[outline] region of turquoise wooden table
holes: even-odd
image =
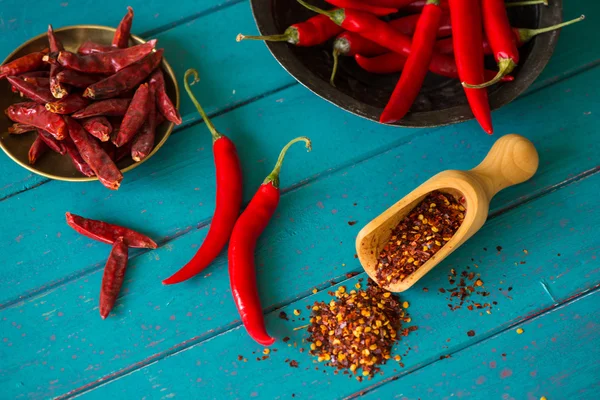
[[[49,180],[22,169],[2,153],[0,157],[0,251],[3,269],[0,280],[0,399],[90,398],[147,399],[297,398],[438,399],[444,398],[527,399],[600,399],[600,218],[598,196],[600,192],[600,99],[597,33],[600,3],[578,0],[565,1],[565,19],[585,14],[589,20],[563,31],[553,58],[537,82],[518,100],[493,113],[497,135],[487,137],[474,122],[428,130],[400,129],[381,126],[336,109],[298,84],[278,65],[262,43],[234,43],[237,32],[256,32],[248,0],[154,1],[129,0],[136,12],[133,31],[145,38],[156,38],[180,78],[188,67],[198,68],[203,81],[195,89],[219,128],[238,144],[245,174],[244,197],[248,200],[272,166],[282,145],[294,136],[309,135],[315,148],[310,155],[294,148],[282,171],[282,203],[257,247],[258,281],[268,329],[279,339],[263,361],[262,348],[250,339],[242,327],[231,297],[224,254],[201,276],[180,285],[165,287],[161,282],[190,258],[206,235],[214,207],[215,180],[210,136],[184,92],[181,109],[184,120],[161,150],[149,161],[127,174],[119,192],[110,192],[97,183],[69,183]],[[382,374],[361,383],[314,362],[306,352],[305,330],[294,330],[308,315],[307,304],[331,298],[326,292],[340,284],[348,286],[365,277],[355,256],[354,241],[359,228],[437,171],[472,167],[484,156],[499,135],[517,131],[532,140],[540,153],[540,169],[531,181],[503,191],[492,201],[489,220],[479,233],[400,297],[410,303],[411,324],[419,328],[397,345],[404,366],[389,362]],[[5,55],[28,38],[44,32],[49,21],[56,27],[85,23],[116,26],[128,5],[117,0],[47,1],[30,4],[14,0],[0,0],[0,54]],[[125,224],[151,234],[161,246],[155,251],[133,251],[123,290],[112,315],[105,321],[98,316],[98,296],[103,267],[110,247],[79,236],[64,223],[65,211]],[[446,286],[449,270],[468,268],[479,272],[495,305],[490,315],[463,308],[450,312],[447,296],[437,290]],[[278,317],[283,310],[290,320]]]

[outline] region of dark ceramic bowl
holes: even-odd
[[[280,42],[267,43],[268,48],[281,65],[298,81],[319,96],[345,110],[362,117],[377,121],[398,79],[399,74],[377,75],[363,71],[351,57],[341,57],[335,87],[328,84],[332,66],[332,44],[330,40],[322,46],[303,48]],[[439,76],[429,73],[418,98],[407,115],[394,125],[409,127],[432,127],[462,122],[473,118],[462,88],[459,81]],[[520,49],[520,65],[513,73],[515,80],[509,83],[500,83],[488,89],[492,109],[497,109],[512,101],[527,89],[540,74],[548,62],[556,46],[559,31],[539,35]],[[261,36],[282,33],[289,25],[305,20],[315,15],[294,0],[251,0],[252,10]],[[550,0],[549,6],[533,6],[509,8],[509,15],[512,27],[537,28],[562,22],[562,0]],[[497,69],[491,56],[486,58],[486,66],[491,69]],[[320,0],[309,0],[312,4],[328,9],[327,4]]]

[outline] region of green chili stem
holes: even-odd
[[[190,86],[189,77],[193,74],[193,80],[191,83],[193,85],[199,81],[199,76],[197,70],[193,69],[188,69],[184,75],[184,85],[187,92],[190,98],[194,104],[201,116],[211,133],[212,137],[213,143],[224,135],[218,132],[210,119],[200,104],[195,97],[191,90]]]
[[[285,156],[289,148],[295,143],[300,141],[304,141],[309,152],[312,150],[310,138],[303,136],[294,139],[284,146],[280,153],[277,161],[274,168],[270,174],[266,178],[263,182],[263,184],[271,183],[275,188],[279,188],[279,177],[282,164]]]
[[[272,35],[262,36],[244,35],[240,33],[236,36],[236,41],[239,42],[243,40],[250,40],[273,41],[288,41],[289,37],[286,33],[282,34]]]
[[[297,0],[298,2],[306,8],[312,11],[320,14],[325,15],[332,19],[335,17],[334,12],[324,10],[313,5],[309,4],[302,0]]]
[[[523,44],[529,41],[534,37],[540,34],[556,30],[581,21],[585,20],[585,15],[581,15],[581,16],[575,19],[568,21],[555,25],[543,28],[535,29],[518,29],[519,34],[519,38]]]
[[[440,5],[440,0],[427,0],[426,5],[432,4],[438,6]]]
[[[518,65],[510,58],[500,58],[498,62],[499,70],[496,76],[491,80],[487,82],[480,84],[469,84],[463,81],[462,84],[465,88],[476,89],[482,89],[488,87],[501,81],[503,77],[509,74]]]
[[[505,5],[508,9],[510,7],[525,6],[542,4],[546,6],[548,6],[548,0],[529,0],[527,1],[506,2]]]
[[[340,52],[336,49],[334,47],[333,54],[333,64],[332,73],[330,79],[330,84],[334,87],[336,87],[335,82],[335,77],[337,72]]]

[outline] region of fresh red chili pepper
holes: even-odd
[[[59,115],[47,111],[43,105],[31,102],[26,103],[19,103],[9,106],[5,111],[5,113],[12,121],[34,126],[47,131],[53,135],[57,140],[63,140],[67,135],[67,127],[63,118]]]
[[[208,266],[218,255],[225,246],[231,235],[240,211],[242,200],[242,191],[243,183],[240,163],[235,145],[229,138],[218,132],[193,94],[189,85],[189,77],[193,75],[194,83],[198,80],[197,70],[189,69],[184,75],[184,84],[187,92],[211,133],[213,142],[213,149],[216,171],[217,188],[216,201],[216,208],[209,231],[201,247],[190,261],[172,276],[164,280],[162,284],[172,284],[184,281],[196,275]]]
[[[106,319],[113,308],[122,286],[124,280],[128,259],[128,248],[121,236],[114,243],[105,267],[101,285],[99,307],[99,311],[102,319]]]
[[[413,1],[403,8],[403,11],[418,13],[420,13],[425,5],[427,0],[416,0],[418,1]],[[449,11],[449,7],[448,0],[442,0],[440,4],[440,5],[445,11]],[[377,1],[387,1],[385,0],[374,0]],[[395,0],[391,0],[389,1],[393,1]]]
[[[58,114],[71,114],[75,112],[79,111],[83,109],[90,103],[89,99],[83,97],[77,93],[73,93],[57,101],[46,103],[45,108],[49,111]]]
[[[79,46],[77,53],[83,55],[85,55],[104,52],[113,51],[115,48],[109,45],[104,45],[93,42],[88,40]]]
[[[90,219],[68,212],[65,214],[67,224],[77,232],[94,240],[109,244],[114,244],[118,238],[122,237],[128,247],[137,248],[143,248],[156,249],[158,246],[151,238],[137,231],[121,226],[112,224],[102,221]]]
[[[28,156],[29,164],[31,165],[35,164],[38,159],[44,154],[48,151],[48,147],[44,141],[38,135],[32,144],[29,150]]]
[[[389,21],[389,25],[403,34],[408,36],[412,36],[414,34],[420,14],[413,14]],[[452,32],[451,27],[451,23],[449,14],[444,13],[441,18],[439,26],[437,32],[437,37],[440,38],[451,36]]]
[[[115,32],[112,43],[112,46],[120,48],[124,48],[128,47],[129,40],[134,14],[132,7],[127,8],[128,11],[119,24]]]
[[[37,129],[38,134],[38,138],[45,142],[49,149],[53,150],[53,151],[62,155],[66,155],[66,149],[64,146],[63,141],[59,141],[54,138],[51,134],[41,129]]]
[[[14,123],[13,125],[8,128],[9,135],[10,134],[20,134],[32,131],[36,131],[38,129],[34,126],[20,123]]]
[[[337,72],[340,55],[347,56],[352,56],[359,54],[366,56],[372,56],[385,53],[389,50],[363,37],[356,33],[345,31],[338,35],[334,41],[333,46],[333,67],[330,79],[330,84],[335,87],[335,77]]]
[[[418,95],[426,75],[433,55],[437,32],[442,16],[442,11],[439,0],[428,0],[419,19],[412,42],[412,50],[409,55],[400,78],[395,88],[389,101],[380,117],[380,122],[385,123],[393,123],[403,118],[409,110]]]
[[[92,75],[68,69],[64,69],[58,73],[56,77],[59,82],[73,86],[79,88],[84,89],[93,84],[101,80],[106,78],[106,76],[100,75]]]
[[[85,108],[73,114],[72,117],[78,119],[96,116],[124,116],[132,99],[107,99],[109,100],[98,101],[91,104]]]
[[[367,2],[363,2],[359,0],[325,0],[330,4],[340,8],[350,9],[367,12],[374,15],[379,16],[384,16],[398,12],[398,8],[384,7],[378,6],[370,4]]]
[[[168,120],[178,125],[182,123],[181,116],[169,97],[166,91],[164,76],[161,69],[156,69],[150,77],[149,81],[151,86],[154,86],[154,90],[156,98],[156,106],[158,107],[158,111]]]
[[[133,140],[131,148],[131,156],[134,161],[139,162],[148,156],[154,147],[156,124],[156,103],[155,86],[150,82],[148,96],[148,114],[139,132]]]
[[[119,130],[116,136],[113,140],[115,146],[120,147],[131,140],[139,130],[147,119],[149,111],[149,88],[147,83],[140,86],[136,91],[125,115]]]
[[[55,99],[50,91],[49,87],[41,87],[31,82],[27,82],[19,77],[9,76],[7,79],[11,85],[21,93],[21,94],[38,103],[44,104],[45,103],[54,101]]]
[[[86,88],[83,95],[96,100],[114,97],[129,91],[135,88],[150,75],[153,70],[158,67],[162,59],[163,49],[159,50],[150,54],[141,60],[120,70],[113,75]]]
[[[43,57],[48,53],[49,49],[45,49],[45,50],[38,52],[31,53],[6,64],[0,66],[0,79],[1,79],[7,76],[15,76],[32,71],[34,71],[45,67],[45,63],[43,61]]]
[[[62,141],[67,153],[71,159],[74,166],[83,176],[91,177],[95,175],[93,171],[88,164],[84,161],[72,140],[68,137]]]
[[[402,9],[410,5],[416,1],[414,0],[368,0],[369,3],[375,6],[384,7],[391,7],[399,9]]]
[[[85,55],[81,55],[66,51],[53,52],[43,57],[45,61],[53,64],[57,64],[69,69],[85,73],[106,74],[116,73],[126,67],[139,61],[152,52],[156,45],[157,40],[153,39],[145,43],[127,48],[113,50],[109,52],[95,53]]]
[[[112,126],[106,117],[102,116],[97,116],[80,120],[82,127],[89,133],[93,136],[97,138],[102,142],[106,142],[110,140],[111,134],[113,130]]]
[[[449,0],[453,33],[453,40],[456,64],[461,82],[468,82],[474,84],[480,84],[485,81],[484,68],[483,39],[480,0]],[[479,89],[464,88],[470,106],[473,114],[485,132],[492,135],[493,129],[487,89]]]
[[[65,115],[64,118],[68,127],[70,137],[73,141],[83,160],[87,163],[104,186],[112,190],[117,190],[123,178],[122,174],[111,159],[102,148],[99,143],[88,134],[75,119]]]
[[[310,47],[323,43],[344,30],[327,17],[321,15],[317,15],[303,22],[297,23],[290,26],[281,34],[265,36],[257,36],[238,34],[236,41],[246,40],[283,41],[297,46]]]
[[[273,171],[269,174],[235,224],[230,240],[228,252],[230,282],[233,298],[244,325],[249,335],[258,343],[265,346],[273,344],[275,340],[266,331],[262,309],[256,283],[256,273],[254,260],[256,243],[258,238],[266,227],[274,213],[278,204],[280,196],[279,188],[280,184],[279,178],[281,166],[286,153],[290,146],[299,141],[304,141],[308,150],[311,151],[311,141],[305,137],[298,137],[287,144],[282,150]]]
[[[61,98],[67,95],[68,93],[67,89],[57,80],[56,76],[62,68],[56,65],[50,65],[50,90],[55,98]],[[47,33],[51,52],[56,52],[63,51],[64,48],[61,42],[55,35],[53,30],[52,25],[48,25]]]

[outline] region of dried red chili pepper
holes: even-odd
[[[44,141],[38,136],[37,136],[31,146],[29,150],[28,157],[29,164],[31,165],[35,164],[38,159],[44,154],[48,151],[48,147]]]
[[[216,170],[217,189],[216,200],[216,208],[209,231],[201,247],[190,261],[172,276],[164,280],[162,284],[172,284],[184,281],[196,275],[208,266],[218,255],[229,240],[240,211],[242,200],[242,191],[243,183],[240,163],[235,145],[228,137],[218,132],[193,94],[189,86],[189,77],[193,76],[195,83],[198,79],[197,70],[191,69],[185,72],[184,81],[185,88],[212,135],[214,157]]]
[[[14,123],[13,125],[8,128],[9,135],[10,134],[20,134],[32,131],[36,131],[38,129],[34,126],[20,123]]]
[[[330,84],[335,87],[335,77],[337,72],[340,55],[345,56],[352,56],[359,54],[366,56],[373,56],[386,53],[388,49],[362,37],[362,36],[356,33],[345,31],[338,35],[334,41],[333,46],[333,67],[330,79]]]
[[[49,78],[50,71],[33,71],[20,74],[17,76],[25,80],[27,80],[27,78]]]
[[[483,42],[481,12],[479,0],[449,0],[453,33],[453,40],[456,64],[461,82],[468,82],[476,85],[485,82],[484,65]],[[474,116],[485,132],[492,135],[493,129],[487,89],[479,89],[464,88],[470,106]]]
[[[228,252],[230,283],[234,300],[242,321],[249,335],[259,344],[267,346],[273,344],[275,340],[266,331],[262,309],[256,283],[256,275],[254,257],[256,243],[258,238],[266,227],[274,213],[278,204],[280,195],[279,188],[279,176],[282,163],[286,153],[290,146],[299,141],[304,141],[310,152],[311,142],[307,137],[300,137],[291,141],[282,149],[274,169],[267,177],[237,221],[232,232]]]
[[[154,88],[156,99],[156,105],[161,114],[168,120],[178,125],[182,123],[181,117],[175,106],[173,104],[166,91],[166,87],[163,73],[160,68],[154,71],[151,76],[149,81],[151,86],[154,86]]]
[[[1,79],[7,76],[15,76],[32,71],[34,71],[45,67],[45,63],[43,61],[43,57],[48,53],[48,49],[38,52],[31,53],[6,64],[0,66],[0,79]]]
[[[11,105],[5,110],[5,114],[13,121],[33,126],[47,131],[53,135],[57,140],[63,140],[67,135],[67,127],[63,118],[59,115],[47,111],[43,105],[31,102],[26,103],[19,103]]]
[[[25,82],[29,83],[44,89],[48,89],[50,85],[50,78],[48,77],[32,77],[20,75],[18,78],[22,78]]]
[[[78,119],[96,116],[124,116],[132,99],[107,99],[109,100],[98,101],[91,104],[85,108],[73,114],[72,117]]]
[[[116,160],[116,152],[117,148],[109,141],[104,141],[106,142],[101,142],[100,144],[102,148],[115,163]]]
[[[87,163],[104,186],[112,190],[117,190],[123,178],[122,174],[111,159],[102,148],[96,140],[89,136],[89,135],[76,120],[66,115],[64,118],[68,127],[70,137],[73,141],[83,160]]]
[[[148,156],[154,147],[156,126],[156,113],[157,115],[156,105],[155,85],[149,84],[148,101],[148,114],[138,134],[137,134],[132,142],[131,151],[131,156],[134,161],[139,162]]]
[[[131,155],[131,150],[133,143],[134,142],[130,142],[116,149],[115,156],[115,161],[118,162],[125,158],[126,156]]]
[[[46,145],[52,150],[62,155],[66,155],[66,149],[64,145],[61,141],[56,140],[51,134],[41,129],[37,129],[38,134],[38,138],[45,142]]]
[[[97,138],[102,142],[106,142],[110,140],[111,134],[113,130],[112,126],[106,117],[102,116],[97,116],[84,119],[80,121],[83,128],[89,133],[93,136]]]
[[[45,105],[45,108],[49,111],[53,113],[60,114],[71,114],[75,112],[79,111],[83,109],[90,103],[89,99],[84,98],[79,93],[73,93],[57,101],[50,102]]]
[[[125,115],[119,130],[116,136],[113,140],[115,146],[120,147],[131,140],[139,130],[147,119],[149,111],[149,88],[147,82],[137,89]]]
[[[63,69],[56,65],[50,65],[50,90],[53,96],[60,99],[68,94],[67,90],[55,76]],[[52,25],[48,25],[48,29],[47,33],[51,52],[56,52],[63,51],[64,48],[61,42],[55,35],[53,30]]]
[[[378,6],[357,0],[326,0],[326,2],[334,6],[341,8],[350,9],[367,12],[374,15],[379,16],[384,16],[398,12],[398,8],[395,8]]]
[[[79,172],[85,176],[90,177],[95,175],[93,171],[88,164],[84,161],[72,140],[68,137],[62,141],[67,153],[71,159],[74,166]]]
[[[137,87],[143,80],[147,78],[154,69],[158,67],[162,59],[163,49],[159,50],[150,54],[141,60],[124,68],[113,75],[90,86],[84,92],[83,96],[97,100],[104,99],[117,96]]]
[[[55,99],[50,91],[49,87],[41,87],[31,82],[27,82],[19,77],[10,76],[6,78],[10,84],[18,91],[24,96],[38,103],[45,103],[54,101]]]
[[[317,15],[305,21],[291,25],[282,34],[263,36],[257,36],[238,34],[235,41],[248,40],[281,41],[289,43],[293,45],[305,47],[311,47],[323,43],[343,31],[343,29],[333,22],[328,17],[321,15]]]
[[[114,244],[118,238],[122,237],[128,247],[137,248],[143,248],[156,249],[158,246],[152,239],[145,235],[134,230],[121,226],[112,224],[102,221],[90,219],[68,212],[65,214],[67,224],[77,232],[94,240],[109,244]]]
[[[401,76],[394,90],[390,99],[380,117],[380,122],[385,123],[393,123],[403,118],[409,110],[418,95],[426,75],[433,55],[437,32],[442,16],[442,11],[439,0],[428,0],[419,19],[412,41],[412,50],[408,57]]]
[[[96,53],[107,52],[115,49],[110,45],[104,45],[93,42],[88,40],[79,46],[77,53],[82,55],[86,55]]]
[[[128,47],[129,40],[131,28],[134,16],[134,13],[132,7],[127,8],[128,11],[119,24],[115,32],[112,43],[112,46],[120,48],[124,48]]]
[[[64,69],[58,73],[56,77],[59,82],[73,86],[79,88],[84,89],[93,84],[101,80],[107,78],[102,75],[92,75],[72,70]]]
[[[128,248],[121,236],[114,243],[109,257],[105,266],[101,287],[99,306],[99,311],[102,319],[106,319],[113,308],[122,286],[124,280],[128,259]]]
[[[51,53],[44,57],[44,60],[53,64],[58,64],[66,68],[77,71],[86,73],[105,74],[112,74],[124,68],[141,60],[153,51],[158,40],[154,39],[142,44],[123,49],[119,49],[108,52],[98,53],[94,53],[87,55],[80,55],[67,51],[63,51]]]

